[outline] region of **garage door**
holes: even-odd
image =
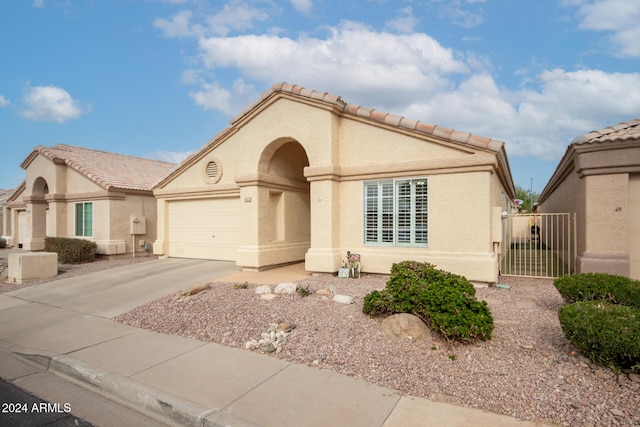
[[[204,199],[177,201],[170,201],[168,207],[168,256],[173,257],[224,260],[234,261],[239,239],[239,198],[223,198],[221,199]]]
[[[630,274],[631,278],[638,279],[640,280],[640,174],[630,174],[629,183],[629,247],[630,269]]]

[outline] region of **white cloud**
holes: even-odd
[[[444,48],[434,39],[424,34],[399,35],[376,32],[362,25],[344,21],[338,28],[330,28],[326,39],[301,37],[297,39],[266,35],[248,35],[224,38],[220,37],[202,38],[199,45],[203,65],[209,69],[236,68],[243,78],[268,84],[284,81],[335,91],[346,96],[352,94],[357,99],[367,99],[374,93],[388,107],[405,103],[405,98],[415,96],[417,87],[423,96],[442,89],[449,83],[444,75],[468,72],[468,68],[451,49]]]
[[[410,33],[414,32],[416,26],[420,21],[414,17],[412,7],[406,7],[398,11],[398,16],[390,21],[386,22],[386,27],[397,32],[402,33]]]
[[[628,57],[635,57],[640,56],[640,27],[638,23],[640,20],[640,2],[636,1],[622,0],[606,0],[564,2],[564,4],[571,6],[578,6],[578,16],[580,20],[579,28],[587,30],[602,31],[610,33],[610,39],[614,47],[614,52],[617,56]]]
[[[212,34],[221,35],[226,35],[232,31],[242,31],[252,28],[255,22],[266,21],[269,17],[268,13],[263,10],[251,7],[244,2],[234,0],[229,3],[224,5],[221,11],[206,18],[208,28]]]
[[[0,95],[0,108],[6,107],[10,105],[11,104],[9,100],[4,97],[5,96]]]
[[[536,79],[541,89],[525,89],[513,91],[498,87],[491,76],[485,74],[471,76],[452,91],[444,91],[425,101],[414,101],[405,111],[408,116],[415,118],[424,118],[430,122],[506,141],[509,156],[532,156],[549,160],[557,160],[575,136],[625,120],[635,118],[640,110],[640,73],[608,73],[598,70],[565,71],[559,68],[542,72]]]
[[[196,104],[202,107],[206,110],[217,110],[222,112],[227,115],[230,115],[234,113],[231,107],[231,103],[233,96],[229,91],[220,86],[216,81],[212,83],[203,83],[201,86],[201,90],[189,92],[189,96],[193,99]]]
[[[43,8],[45,7],[44,0],[34,0],[33,3],[33,7],[36,8]]]
[[[484,0],[451,0],[442,2],[442,4],[439,8],[439,13],[440,17],[448,19],[455,25],[465,28],[473,28],[485,22],[485,17],[482,8],[470,6],[476,4],[484,3]],[[432,0],[432,2],[439,3],[442,1],[439,0]]]
[[[202,77],[200,70],[196,69],[187,69],[182,72],[181,80],[180,78],[181,83],[191,85],[205,82]]]
[[[239,79],[233,83],[231,90],[228,90],[219,85],[218,82],[204,83],[201,86],[201,90],[194,91],[190,91],[189,95],[197,105],[201,106],[206,110],[216,110],[220,111],[226,115],[234,115],[240,112],[241,108],[245,106],[255,98],[257,94],[252,85],[246,84],[243,80]]]
[[[310,0],[290,0],[291,3],[294,8],[295,9],[299,12],[304,13],[309,13],[313,8],[313,2]]]
[[[162,18],[158,18],[154,20],[153,25],[162,31],[165,37],[194,37],[210,35],[226,36],[233,31],[243,31],[253,28],[255,22],[265,21],[270,17],[266,11],[252,7],[240,1],[234,0],[229,3],[224,5],[220,11],[216,13],[205,17],[203,24],[193,22],[193,12],[189,10],[183,10],[174,15],[170,20]]]
[[[155,151],[144,157],[155,160],[163,161],[171,163],[179,163],[193,153],[193,151],[174,152],[166,151]]]
[[[20,113],[21,116],[31,121],[55,122],[62,123],[68,120],[75,119],[84,113],[90,111],[90,108],[83,108],[80,102],[73,99],[68,92],[61,88],[54,86],[37,86],[28,88],[22,98],[24,108]]]
[[[274,83],[283,81],[339,95],[348,102],[435,124],[506,141],[510,156],[531,156],[557,161],[575,136],[622,121],[637,117],[640,110],[640,73],[609,73],[599,70],[579,70],[549,69],[535,76],[523,73],[519,90],[499,86],[492,75],[496,70],[489,59],[476,54],[455,52],[424,33],[395,33],[376,30],[359,23],[344,21],[334,27],[324,27],[325,33],[287,37],[272,33],[229,36],[215,35],[198,37],[198,59],[183,73],[182,82],[194,86],[189,95],[198,106],[233,117],[258,97],[255,87],[264,88]],[[482,0],[455,1],[458,6],[480,5]],[[413,17],[412,9],[400,10],[400,17]],[[409,22],[394,29],[411,29],[413,25]]]
[[[190,21],[192,16],[192,12],[188,10],[183,10],[174,15],[171,20],[168,20],[161,18],[154,20],[153,25],[162,31],[166,37],[188,37],[197,35],[199,27],[193,28],[190,27]]]

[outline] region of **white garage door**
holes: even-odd
[[[640,174],[630,174],[629,185],[629,247],[630,269],[630,274],[631,278],[640,280]]]
[[[239,238],[239,198],[224,198],[220,199],[204,199],[177,201],[170,201],[168,207],[168,256],[173,257],[207,259],[235,261],[235,256]]]

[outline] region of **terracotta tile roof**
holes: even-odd
[[[114,188],[117,189],[150,191],[156,183],[165,177],[177,166],[176,164],[96,150],[60,144],[53,147],[37,146],[32,153],[38,153],[55,162],[63,162],[70,167],[107,190]],[[22,164],[24,169],[30,161],[31,156]]]
[[[15,189],[6,190],[4,189],[0,189],[0,204],[6,203],[9,198],[15,191]]]
[[[507,157],[504,142],[459,131],[402,117],[353,104],[348,104],[339,96],[324,92],[317,91],[286,83],[277,83],[261,94],[259,98],[230,120],[230,125],[218,133],[205,144],[182,161],[179,167],[157,184],[155,188],[160,188],[176,176],[210,147],[232,134],[237,127],[239,122],[269,98],[278,94],[290,94],[318,102],[325,103],[328,107],[336,109],[343,114],[348,114],[383,124],[445,139],[459,144],[493,151],[500,159],[499,163],[504,170],[505,184],[512,197],[515,197],[515,190]]]
[[[286,83],[277,83],[263,93],[258,99],[230,121],[232,126],[246,114],[273,94],[279,92],[292,94],[323,102],[338,108],[348,114],[396,127],[439,137],[463,144],[499,152],[504,147],[504,142],[490,138],[482,137],[440,126],[429,124],[365,107],[346,103],[341,97],[325,92],[321,92]]]
[[[622,122],[616,125],[607,127],[603,129],[591,131],[587,134],[576,137],[572,142],[572,144],[594,143],[599,142],[615,141],[628,140],[632,139],[636,140],[640,140],[640,118],[639,118],[626,122]]]

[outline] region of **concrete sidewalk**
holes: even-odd
[[[423,426],[530,426],[542,425],[482,411],[401,395],[392,390],[330,371],[292,363],[260,354],[177,336],[161,334],[120,324],[103,316],[111,310],[102,307],[98,314],[84,312],[85,301],[79,297],[77,307],[54,305],[28,299],[28,293],[23,292],[16,295],[0,294],[0,377],[13,379],[17,386],[29,376],[17,376],[11,367],[16,364],[1,362],[13,358],[27,359],[43,370],[52,372],[176,425],[189,426],[375,426],[390,427]],[[257,273],[232,272],[215,280],[233,282],[276,283],[304,278],[307,273],[298,266],[290,266],[283,269]]]

